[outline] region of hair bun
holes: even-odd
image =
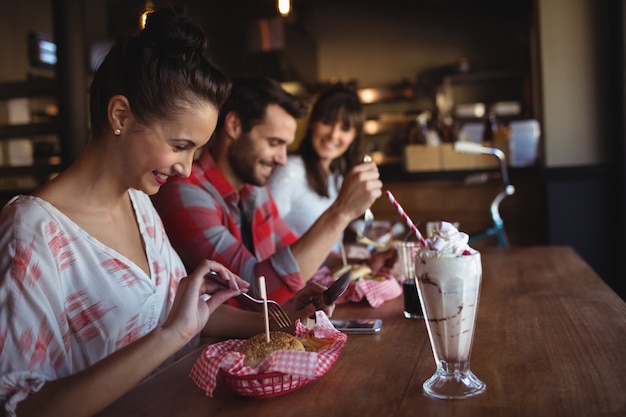
[[[140,36],[147,44],[165,52],[174,53],[179,53],[182,51],[194,51],[199,53],[203,53],[206,47],[206,38],[200,28],[182,16],[176,15],[174,11],[169,9],[159,9],[147,15],[145,27]]]

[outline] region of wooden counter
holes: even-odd
[[[402,298],[389,301],[376,310],[363,303],[337,306],[335,317],[343,318],[375,317],[384,319],[382,332],[377,335],[353,335],[333,368],[321,378],[296,391],[276,398],[260,400],[237,396],[219,382],[213,398],[206,397],[188,376],[200,349],[146,380],[102,413],[99,417],[112,416],[188,417],[203,416],[255,417],[410,416],[531,416],[535,417],[626,416],[626,305],[570,247],[531,247],[501,250],[488,250],[483,253],[483,283],[471,364],[473,372],[487,384],[486,392],[476,397],[462,400],[437,400],[426,397],[422,391],[422,382],[433,374],[435,366],[423,321],[402,318]]]

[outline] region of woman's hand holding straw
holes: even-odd
[[[417,228],[413,222],[409,217],[401,206],[390,191],[386,190],[386,194],[389,200],[396,209],[399,214],[415,235],[419,240],[422,245],[425,245],[425,241],[422,235]]]

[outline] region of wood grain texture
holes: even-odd
[[[535,417],[626,416],[626,305],[570,247],[530,247],[510,249],[491,249],[483,252],[483,283],[471,364],[473,372],[487,384],[487,392],[474,398],[450,401],[430,399],[423,394],[421,384],[434,372],[435,366],[423,321],[402,318],[402,297],[387,302],[376,310],[363,303],[336,306],[335,316],[341,318],[383,318],[383,331],[377,335],[352,335],[334,367],[323,377],[292,393],[271,399],[258,400],[237,396],[220,383],[212,399],[206,396],[187,376],[200,349],[145,381],[99,416],[187,416],[256,416],[261,417],[366,416],[531,416]]]

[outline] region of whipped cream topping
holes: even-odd
[[[426,244],[420,251],[424,256],[439,257],[457,257],[477,252],[468,245],[469,235],[459,231],[450,222],[441,221],[434,229],[432,236],[425,240]]]

